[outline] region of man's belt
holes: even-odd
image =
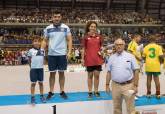
[[[119,82],[113,81],[116,83],[122,85],[128,84],[132,82],[133,80],[132,79],[124,82]]]

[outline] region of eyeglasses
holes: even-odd
[[[117,45],[125,45],[123,44],[114,44]]]

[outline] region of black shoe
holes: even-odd
[[[147,94],[146,96],[147,98],[151,98],[151,94]]]
[[[41,94],[40,99],[42,103],[46,103],[46,99],[44,95],[42,95]]]
[[[50,92],[49,91],[47,98],[45,99],[50,100],[54,95],[54,93]]]
[[[33,95],[31,98],[31,104],[35,105],[36,103],[35,97]]]
[[[94,95],[99,98],[100,98],[100,93],[98,92],[94,92]]]
[[[65,92],[63,90],[60,94],[60,95],[63,99],[67,99],[68,98]]]
[[[92,99],[93,95],[92,92],[88,92],[88,99]]]

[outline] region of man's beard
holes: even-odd
[[[53,23],[54,27],[57,27],[61,25],[61,21],[57,22],[59,23]]]

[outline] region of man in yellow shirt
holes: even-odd
[[[163,69],[165,69],[165,57],[163,60]],[[165,46],[163,46],[163,53],[165,56]]]
[[[132,40],[128,45],[128,49],[127,47],[128,52],[132,53],[135,57],[137,62],[140,67],[140,69],[139,69],[142,74],[142,72],[143,64],[141,64],[142,58],[141,54],[141,50],[138,49],[139,43],[141,40],[141,35],[137,34],[135,34],[132,36]],[[136,99],[138,99],[136,95],[135,98]]]
[[[143,57],[145,58],[145,71],[147,75],[147,97],[151,97],[151,86],[152,76],[153,78],[155,83],[156,89],[156,98],[160,98],[160,84],[159,80],[160,70],[160,60],[163,56],[162,47],[159,45],[155,43],[156,37],[153,35],[152,34],[149,38],[150,43],[149,44],[145,46],[143,53]]]
[[[134,55],[138,63],[140,63],[141,59],[142,60],[140,51],[138,51],[138,43],[139,43],[141,39],[141,35],[137,34],[135,34],[134,36],[133,34],[133,39],[132,40],[128,45],[128,49],[127,50]]]

